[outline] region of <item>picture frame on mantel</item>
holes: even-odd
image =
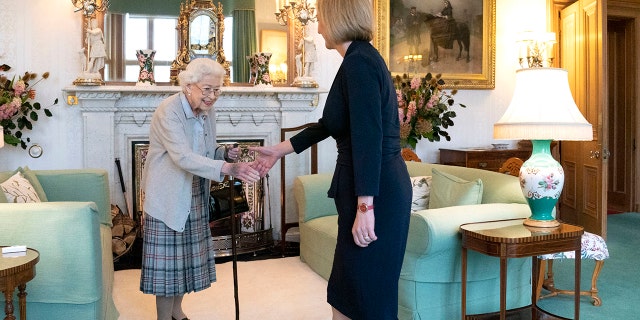
[[[407,74],[412,77],[417,75],[422,77],[428,73],[441,74],[446,83],[445,88],[466,89],[495,89],[495,20],[496,0],[451,0],[449,9],[443,1],[414,1],[412,5],[400,0],[373,0],[376,23],[376,28],[373,44],[377,48],[387,64],[393,76]]]

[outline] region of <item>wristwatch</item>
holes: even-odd
[[[362,213],[365,213],[370,210],[374,209],[374,205],[367,205],[367,204],[363,202],[358,207],[358,211]]]

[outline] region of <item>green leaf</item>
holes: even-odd
[[[52,117],[52,114],[50,110],[48,109],[44,109],[44,112],[47,117]]]
[[[17,146],[18,142],[19,144],[21,140],[20,139],[13,136],[9,134],[5,134],[4,137],[4,139],[5,143],[13,146]]]
[[[31,120],[36,121],[38,120],[38,116],[37,112],[33,111],[30,114],[30,116]]]

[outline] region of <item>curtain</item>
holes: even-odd
[[[233,82],[249,82],[249,65],[246,56],[250,55],[257,51],[257,43],[256,30],[255,13],[254,9],[247,10],[241,9],[233,10],[233,60]]]

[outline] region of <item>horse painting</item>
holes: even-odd
[[[439,58],[438,52],[440,47],[447,49],[452,49],[454,41],[458,43],[459,51],[457,61],[461,60],[463,50],[466,51],[466,62],[470,61],[469,49],[470,43],[470,33],[469,26],[465,23],[458,23],[453,19],[448,19],[431,14],[424,14],[424,21],[431,32],[431,51],[430,60],[438,62]]]

